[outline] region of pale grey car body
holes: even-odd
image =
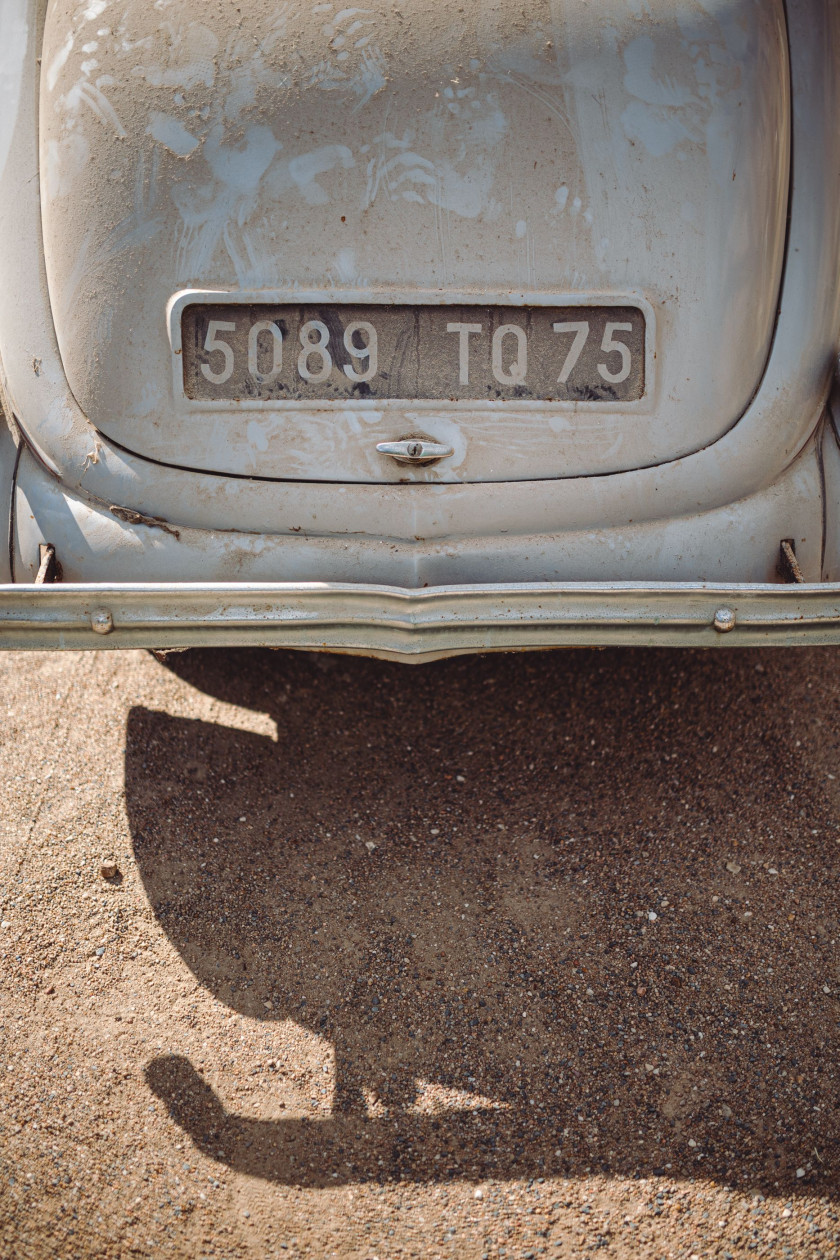
[[[362,651],[419,660],[456,651],[588,642],[826,642],[840,639],[840,458],[830,399],[840,341],[840,11],[833,0],[618,0],[442,5],[249,3],[211,12],[194,0],[148,5],[135,0],[0,0],[0,363],[9,429],[0,443],[0,481],[10,543],[0,554],[0,643],[29,647],[258,642]],[[328,397],[304,382],[297,395],[190,388],[182,319],[202,308],[236,310],[384,312],[421,310],[440,345],[450,344],[435,308],[489,309],[491,324],[530,310],[572,314],[603,310],[588,370],[596,381],[619,378],[614,336],[624,307],[645,329],[634,397],[582,389],[577,397],[526,395],[510,374],[511,335],[493,372],[514,385],[491,399],[424,386],[413,397],[379,397],[345,385]],[[54,546],[62,581],[35,587],[46,545]],[[438,456],[431,462],[393,457],[417,438]],[[795,574],[779,566],[783,540],[796,552]],[[255,343],[253,368],[281,338]]]

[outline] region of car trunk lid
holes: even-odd
[[[399,9],[375,0],[365,8],[287,6],[268,19],[264,6],[247,2],[222,23],[193,0],[159,11],[119,0],[109,6],[50,4],[45,32],[41,108],[44,247],[55,326],[70,387],[94,426],[130,450],[165,463],[248,476],[321,481],[498,481],[603,474],[671,460],[715,441],[739,419],[760,381],[771,345],[783,265],[790,154],[789,86],[783,0],[653,0],[643,20],[621,0],[446,8],[427,0]],[[432,461],[401,460],[382,448],[417,439],[451,452]]]

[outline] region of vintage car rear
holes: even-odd
[[[533,4],[341,3],[140,4],[133,0],[0,0],[0,376],[9,428],[0,442],[0,484],[9,519],[8,563],[0,559],[0,643],[32,647],[276,643],[424,659],[457,651],[607,642],[738,643],[840,640],[840,457],[830,398],[840,340],[840,9],[830,0],[547,0]]]

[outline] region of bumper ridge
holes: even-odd
[[[184,648],[194,646],[264,646],[358,653],[417,663],[461,653],[577,646],[637,645],[698,647],[840,644],[840,584],[554,583],[440,586],[416,590],[382,585],[307,582],[301,583],[60,584],[49,586],[0,585],[0,649]]]

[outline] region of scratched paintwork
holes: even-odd
[[[164,312],[172,293],[190,286],[223,290],[327,288],[337,302],[347,290],[459,289],[490,303],[515,290],[648,299],[657,316],[656,387],[643,411],[560,403],[553,415],[462,416],[442,410],[430,432],[453,446],[454,457],[409,479],[463,481],[569,477],[660,463],[712,442],[736,421],[759,385],[774,327],[784,246],[790,137],[787,63],[782,0],[653,0],[642,8],[622,1],[446,6],[423,0],[396,7],[378,0],[363,7],[252,2],[228,9],[179,0],[152,7],[134,0],[56,0],[48,6],[41,76],[41,137],[44,243],[53,316],[70,388],[90,421],[129,449],[172,463],[260,476],[358,481],[406,479],[374,456],[375,443],[417,428],[416,416],[320,412],[313,406],[282,414],[204,416],[184,406],[174,390]]]

